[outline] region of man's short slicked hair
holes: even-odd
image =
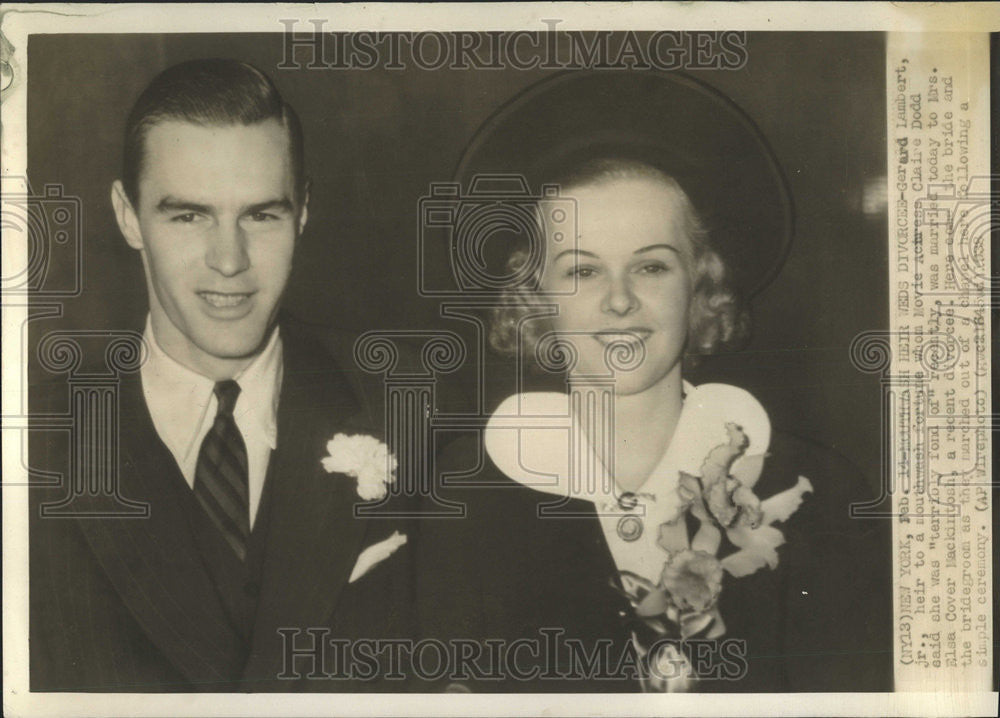
[[[200,59],[174,65],[156,76],[139,97],[130,113],[125,130],[122,180],[125,191],[134,206],[139,200],[138,188],[145,156],[145,139],[150,129],[158,123],[168,120],[178,120],[206,126],[250,125],[272,119],[278,120],[288,133],[297,201],[301,202],[305,193],[304,142],[300,120],[292,107],[284,101],[271,79],[261,71],[247,63],[231,59]]]

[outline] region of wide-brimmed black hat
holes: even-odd
[[[786,255],[792,235],[793,215],[790,193],[776,157],[755,123],[729,98],[701,82],[683,74],[645,71],[574,71],[557,74],[531,86],[500,108],[480,127],[465,150],[454,176],[467,193],[475,177],[490,174],[517,174],[525,177],[530,192],[539,193],[543,183],[578,161],[607,157],[640,160],[675,177],[692,201],[709,231],[710,243],[726,260],[736,285],[748,296],[757,293],[774,277]]]

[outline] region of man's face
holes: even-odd
[[[112,195],[121,229],[131,247],[141,251],[148,286],[153,330],[162,349],[179,362],[213,379],[230,377],[251,361],[262,345],[275,318],[291,267],[294,244],[306,221],[305,200],[297,206],[288,133],[276,119],[250,125],[205,126],[170,119],[152,127],[146,137],[144,166],[138,183],[138,207],[130,205],[117,181]]]

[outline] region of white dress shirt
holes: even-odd
[[[218,403],[213,390],[216,382],[182,365],[170,357],[158,346],[150,321],[148,317],[144,334],[149,355],[140,370],[144,396],[156,431],[174,457],[187,483],[193,489],[197,462],[202,442],[214,422]],[[235,379],[242,388],[234,409],[234,419],[247,447],[249,490],[249,519],[252,528],[260,502],[271,454],[277,443],[277,407],[282,376],[283,350],[277,327],[264,349]]]

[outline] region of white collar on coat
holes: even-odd
[[[725,424],[732,422],[742,427],[750,444],[731,469],[736,473],[744,460],[766,454],[770,442],[771,424],[761,404],[747,391],[727,384],[706,384],[696,387],[684,382],[685,399],[675,432],[660,461],[642,486],[635,493],[639,503],[629,511],[618,504],[623,491],[618,489],[590,444],[585,425],[601,426],[608,399],[596,391],[579,390],[569,393],[543,392],[516,394],[505,400],[495,411],[486,428],[484,442],[491,460],[508,477],[527,487],[554,495],[588,500],[595,505],[609,548],[620,570],[627,570],[652,580],[658,579],[664,563],[664,552],[657,544],[659,525],[676,512],[680,500],[676,490],[679,470],[697,476],[710,449],[729,442]],[[627,541],[619,534],[619,524],[627,514],[641,516],[643,531],[637,540]]]

